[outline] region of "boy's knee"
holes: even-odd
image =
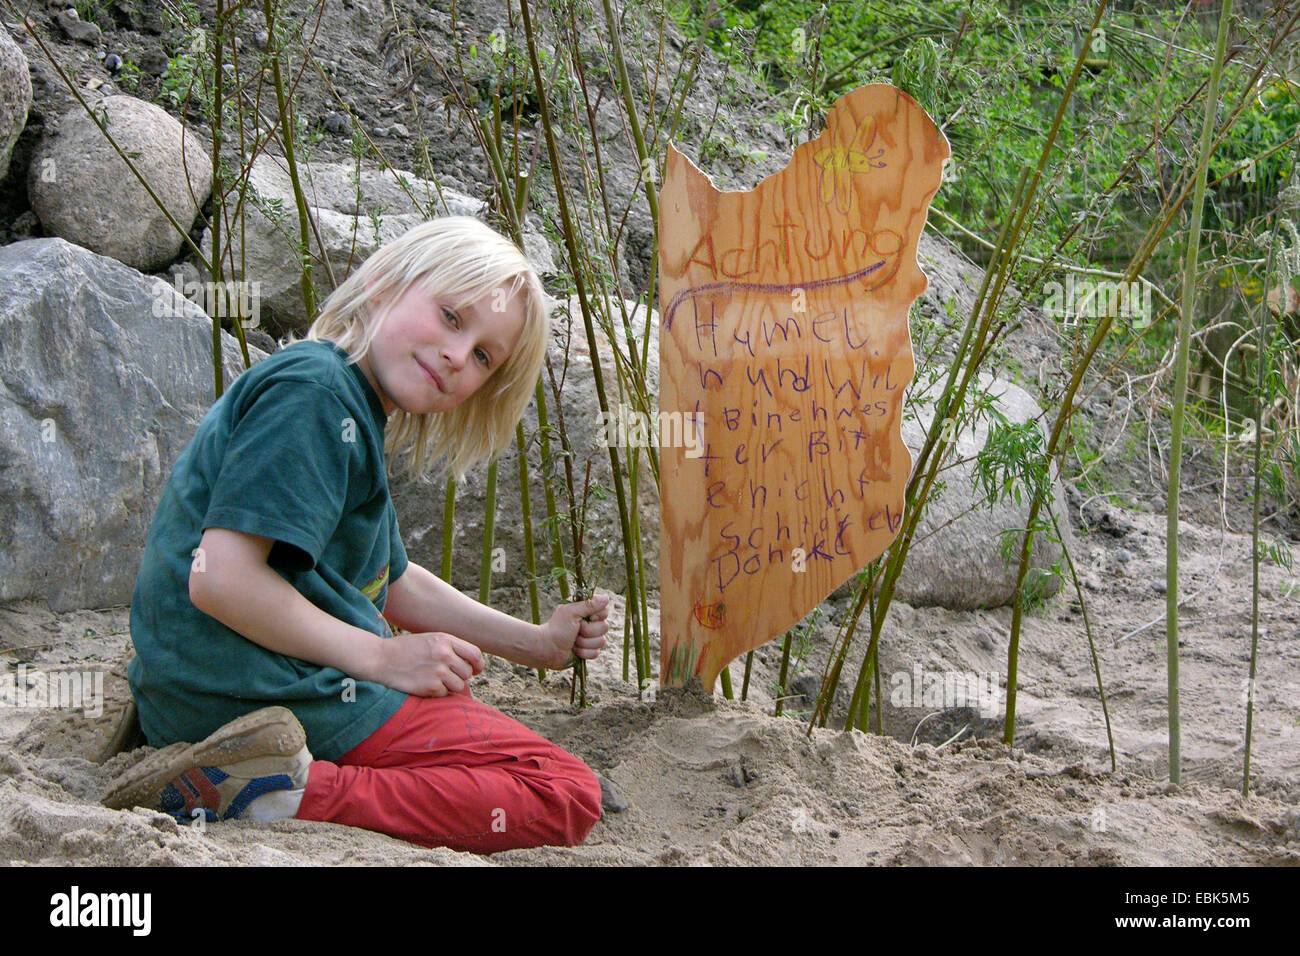
[[[602,792],[600,784],[594,772],[581,760],[571,757],[572,763],[567,790],[570,802],[570,831],[571,839],[568,845],[580,845],[602,817]]]

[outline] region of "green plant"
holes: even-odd
[[[131,60],[124,58],[118,72],[115,82],[124,89],[134,94],[139,92],[140,87],[141,73],[138,66]]]
[[[173,106],[182,106],[191,96],[194,89],[197,68],[193,59],[187,54],[179,54],[169,59],[167,68],[159,78],[159,95],[164,98]]]
[[[782,652],[782,661],[778,678],[771,688],[776,701],[774,716],[782,716],[785,710],[784,705],[793,679],[806,669],[806,659],[812,648],[812,640],[824,615],[822,608],[818,605],[805,618],[789,630],[784,636]],[[795,711],[789,716],[802,717],[803,713]],[[793,671],[790,670],[793,659]]]
[[[1064,90],[1092,5],[1083,3],[1020,2],[1012,10],[988,0],[905,1],[890,5],[804,3],[741,3],[705,7],[681,2],[676,17],[727,59],[729,68],[768,84],[781,103],[781,114],[790,133],[816,132],[816,118],[836,95],[861,83],[890,81],[918,100],[935,118],[963,117],[947,126],[954,157],[952,176],[935,200],[935,209],[981,232],[995,231],[1021,166],[1036,161],[1036,145],[1046,135],[1052,114],[1040,106]],[[1120,231],[1151,181],[1150,154],[1141,149],[1149,127],[1128,117],[1149,116],[1190,96],[1199,79],[1164,70],[1162,35],[1179,34],[1179,44],[1201,54],[1211,47],[1201,36],[1178,31],[1178,11],[1155,3],[1111,13],[1092,42],[1108,48],[1090,59],[1078,91],[1081,105],[1065,117],[1059,147],[1064,151],[1044,200],[1043,216],[1055,227],[1065,228],[1082,212],[1093,216],[1098,231]],[[1100,185],[1122,176],[1129,180],[1123,202],[1088,208]],[[1047,230],[1024,239],[1027,252],[1041,256],[1050,250]],[[732,43],[737,36],[751,37],[748,43]]]
[[[79,19],[84,22],[93,23],[104,29],[112,29],[114,25],[111,19],[105,16],[104,3],[99,0],[72,0],[71,6],[76,10]]]
[[[762,150],[747,150],[728,134],[718,133],[704,141],[700,149],[699,158],[702,164],[710,165],[720,162],[736,164],[759,163],[768,155]]]

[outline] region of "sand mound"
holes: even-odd
[[[485,857],[417,847],[382,835],[335,825],[296,821],[180,826],[169,816],[143,810],[110,811],[97,804],[109,781],[144,751],[97,762],[127,699],[123,665],[130,651],[126,608],[55,615],[31,604],[0,609],[0,624],[10,639],[4,673],[22,672],[34,687],[54,671],[102,674],[103,709],[19,705],[12,692],[0,708],[0,861],[17,864],[177,865],[261,864],[558,865],[637,864],[976,864],[1223,865],[1300,864],[1299,698],[1300,618],[1280,569],[1269,569],[1268,643],[1263,647],[1255,729],[1254,796],[1240,797],[1243,653],[1248,542],[1189,529],[1184,660],[1184,787],[1166,785],[1163,631],[1155,627],[1114,643],[1160,613],[1161,518],[1131,514],[1122,571],[1104,549],[1082,570],[1111,710],[1120,769],[1112,774],[1086,641],[1069,594],[1025,621],[1016,748],[1001,744],[1001,722],[967,708],[885,707],[882,735],[821,729],[807,735],[806,700],[787,700],[787,718],[771,718],[779,643],[757,652],[748,701],[728,701],[691,690],[639,695],[621,679],[622,649],[618,640],[590,669],[588,710],[570,708],[567,674],[550,674],[543,686],[531,672],[495,658],[474,684],[474,694],[583,758],[619,790],[629,808],[607,813],[582,847],[521,850]],[[923,666],[996,673],[1005,666],[1006,609],[962,613],[897,605],[880,651],[885,674]],[[814,629],[792,673],[820,675],[832,628]],[[523,617],[524,596],[500,593],[493,605]]]

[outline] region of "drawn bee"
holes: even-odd
[[[814,154],[814,162],[823,170],[820,182],[819,199],[828,206],[834,201],[836,208],[842,213],[848,214],[852,203],[851,173],[868,173],[874,168],[884,168],[885,163],[876,161],[886,152],[883,146],[872,154],[867,152],[876,137],[876,119],[872,117],[858,127],[853,139],[848,146],[833,146]]]

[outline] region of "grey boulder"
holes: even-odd
[[[899,599],[914,606],[939,606],[961,610],[1005,606],[1014,600],[1020,535],[1016,534],[1016,560],[1009,563],[1002,556],[1003,534],[1027,527],[1030,502],[1023,489],[1020,502],[1005,499],[990,506],[976,478],[975,458],[986,445],[992,426],[987,418],[954,433],[956,448],[939,478],[946,484],[940,495],[932,498],[918,526],[895,592]],[[984,373],[978,378],[978,389],[988,393],[995,408],[1014,425],[1039,420],[1043,412],[1025,389]],[[1063,579],[1049,570],[1062,556],[1061,546],[1039,533],[1034,540],[1028,584],[1038,597],[1058,591]],[[915,460],[935,415],[933,403],[916,401],[928,394],[924,388],[911,398],[903,425],[903,438]],[[1064,495],[1057,479],[1053,481],[1056,514],[1068,545],[1069,522],[1064,515]],[[927,392],[937,396],[937,385]]]
[[[360,170],[349,164],[299,163],[297,167],[306,205],[315,227],[310,230],[310,262],[318,309],[330,291],[329,272],[339,284],[381,246],[433,215],[486,215],[486,203],[401,170]],[[298,243],[300,235],[297,207],[286,159],[262,153],[249,169],[243,232],[222,233],[227,278],[258,283],[262,305],[275,332],[304,329],[311,323],[302,296]],[[555,272],[547,241],[533,230],[525,235],[525,249],[538,272]],[[201,244],[205,256],[211,257],[212,231],[206,230]]]
[[[128,604],[149,528],[171,468],[214,400],[211,319],[167,284],[58,238],[23,240],[0,249],[0,500],[0,602],[42,597],[53,611]],[[234,337],[222,332],[224,379],[230,382],[244,367]],[[266,356],[250,348],[254,362]]]
[[[4,180],[8,173],[13,148],[25,125],[33,99],[28,62],[21,49],[4,28],[0,26],[0,181]]]
[[[142,271],[158,270],[176,258],[185,240],[127,166],[89,115],[78,106],[60,120],[58,133],[45,135],[36,147],[28,174],[28,190],[32,208],[47,232]],[[176,223],[187,233],[211,191],[211,164],[200,138],[159,107],[130,96],[106,96],[91,107],[119,147],[129,157]]]

